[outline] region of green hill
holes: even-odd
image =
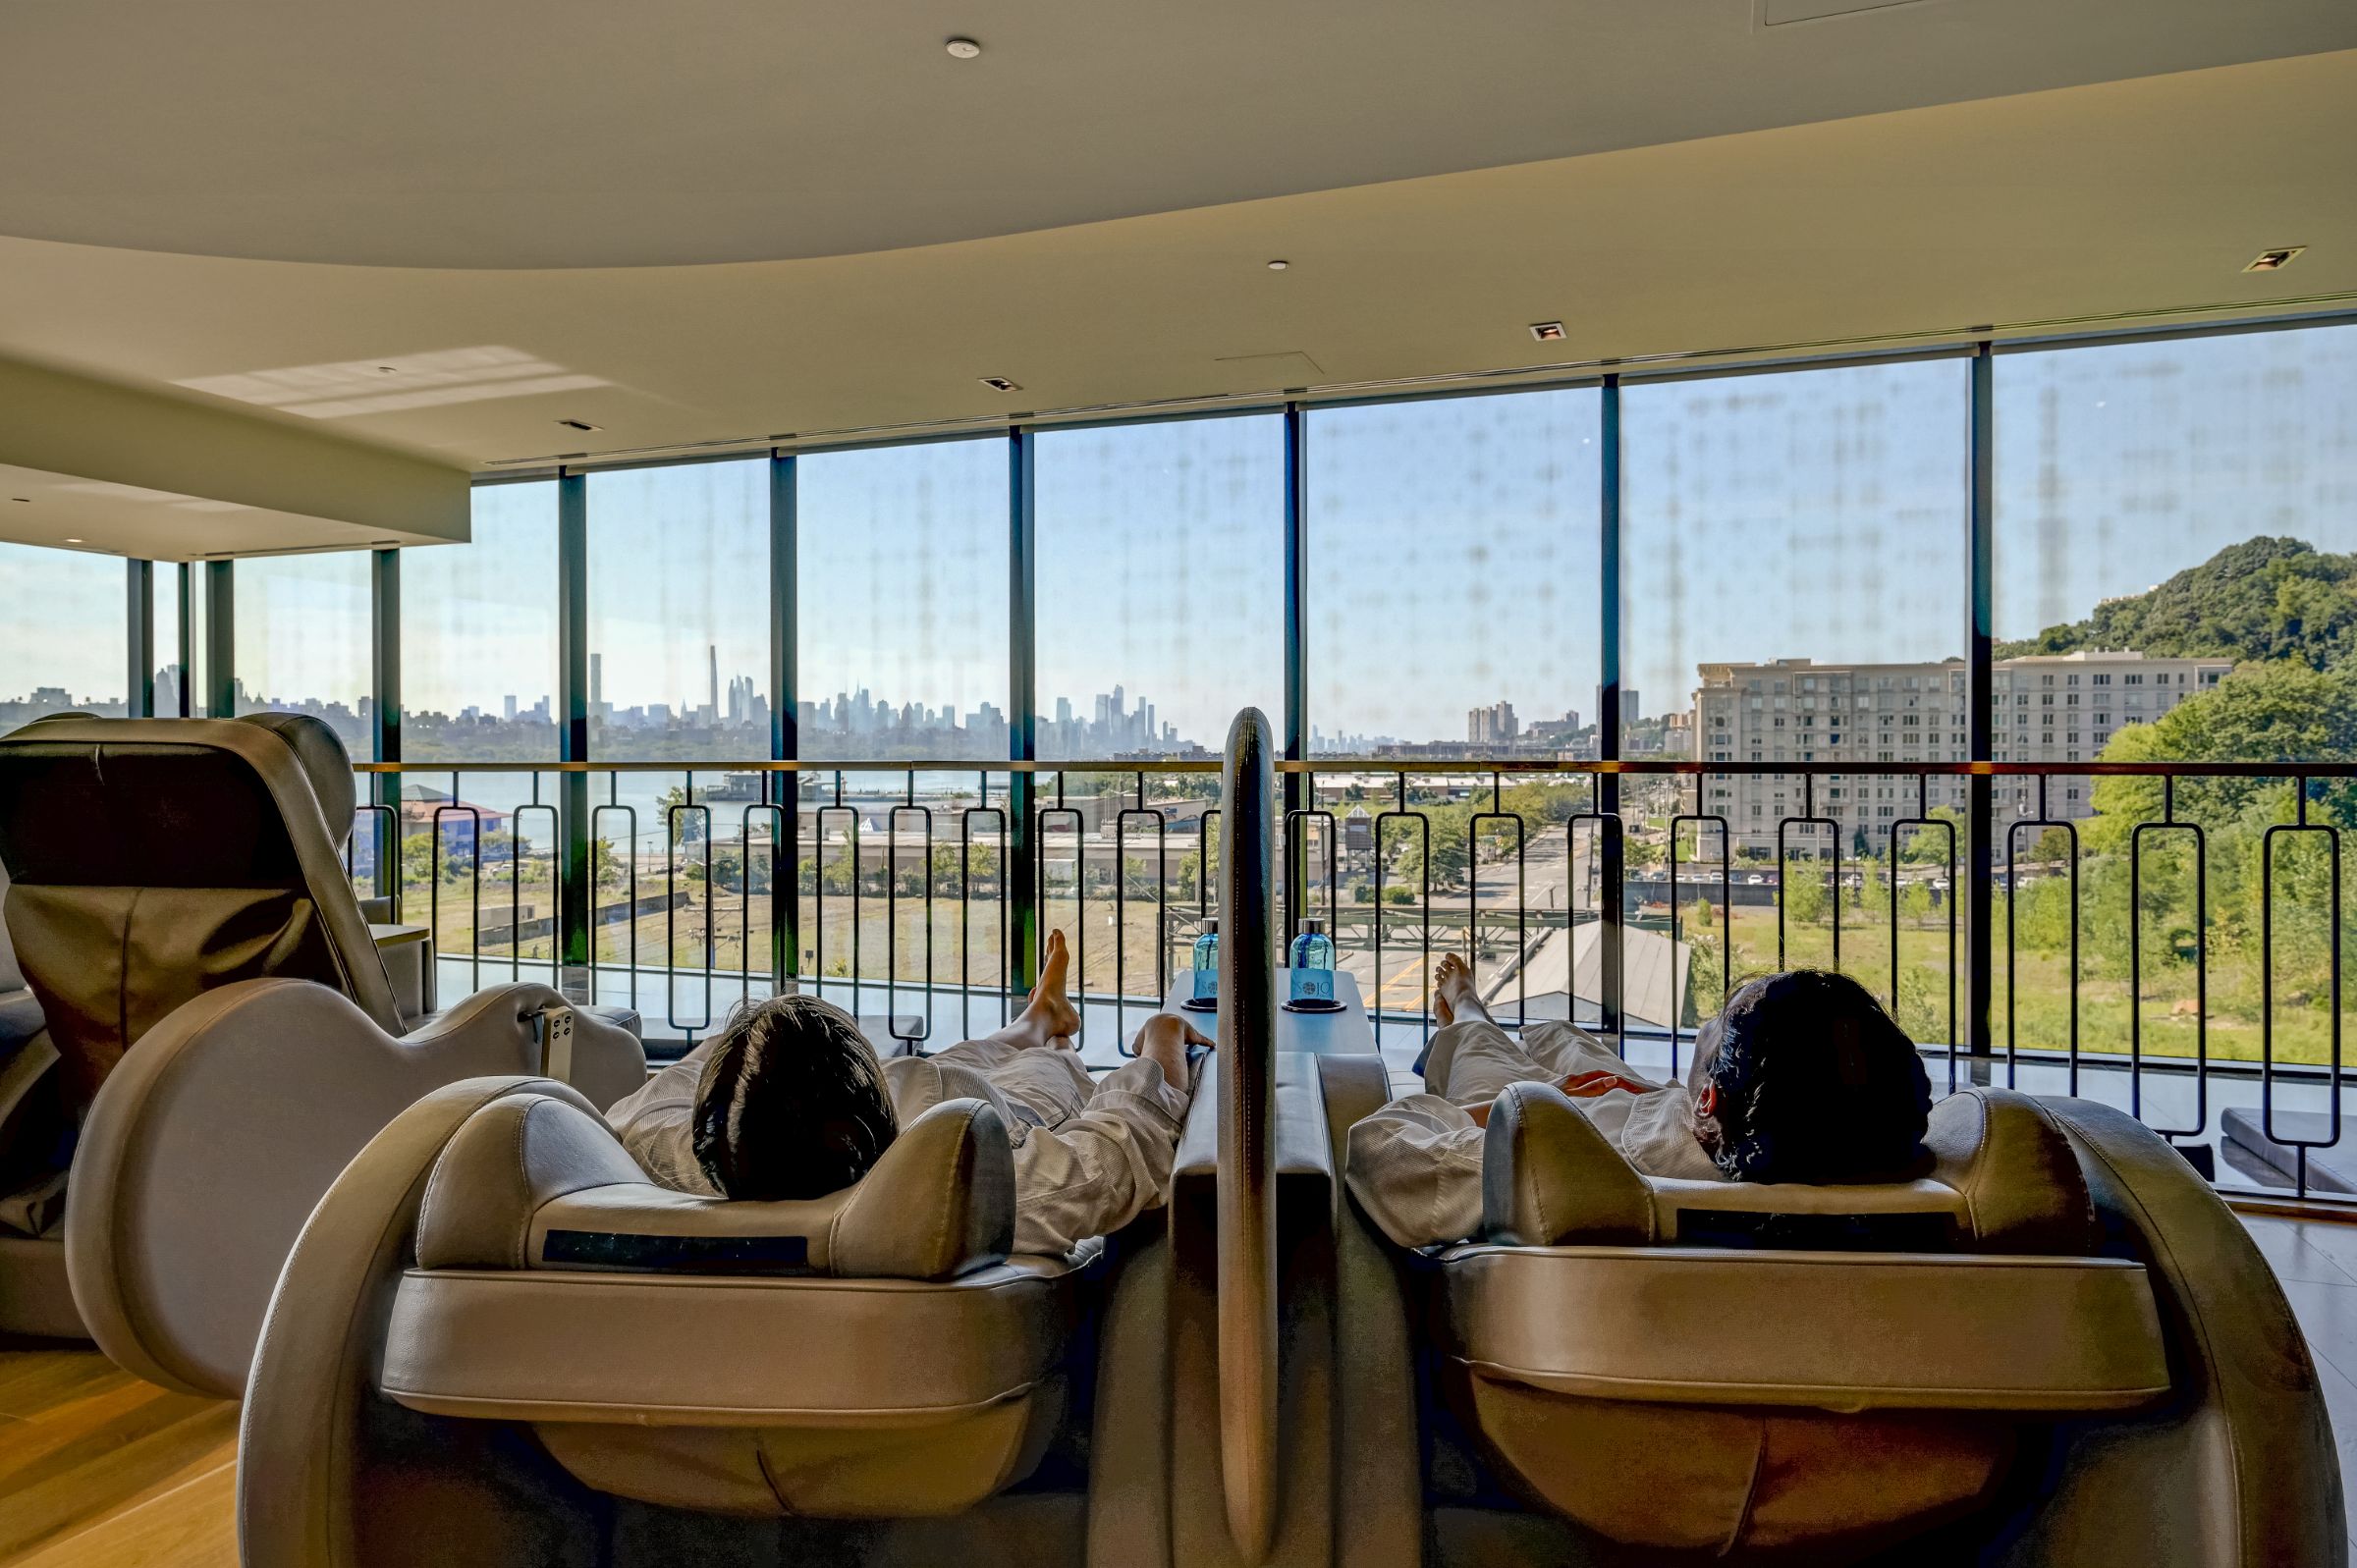
[[[2085,620],[2047,628],[2037,638],[1998,644],[1998,657],[2065,653],[2083,648],[2137,651],[2157,656],[2230,657],[2238,661],[2296,661],[2320,672],[2340,665],[2357,651],[2357,556],[2321,553],[2296,538],[2260,536],[2233,545],[2143,593],[2101,603]]]

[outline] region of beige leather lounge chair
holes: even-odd
[[[397,1118],[332,1185],[288,1260],[253,1367],[242,1439],[239,1522],[247,1568],[691,1561],[1071,1562],[1085,1518],[1085,1494],[1036,1475],[1067,1415],[1073,1381],[1087,1379],[1080,1290],[1099,1249],[1069,1259],[1012,1257],[1014,1165],[1000,1116],[982,1100],[946,1100],[911,1121],[862,1182],[819,1202],[739,1203],[699,1199],[651,1185],[580,1095],[546,1080],[502,1077],[444,1086]]]
[[[73,1122],[60,1094],[55,1052],[36,997],[27,984],[0,917],[0,1334],[81,1338],[84,1334],[70,1293],[63,1239],[64,1180],[73,1141]],[[0,869],[0,907],[5,904],[6,875]]]
[[[1910,1185],[1830,1188],[1673,1182],[1642,1176],[1553,1088],[1522,1084],[1500,1097],[1485,1142],[1485,1240],[1444,1251],[1433,1283],[1437,1452],[1433,1539],[1442,1561],[1929,1563],[2341,1565],[2347,1548],[2339,1471],[2313,1363],[2273,1275],[2231,1215],[2175,1152],[2125,1114],[2089,1102],[1969,1090],[1937,1106],[1929,1139],[1935,1168]],[[1488,1505],[1469,1478],[1482,1467],[1531,1513]],[[1472,1441],[1451,1457],[1449,1433]]]
[[[557,1070],[601,1106],[644,1082],[634,1018],[577,1011],[541,984],[491,986],[443,1012],[406,1019],[338,855],[353,817],[353,779],[342,745],[322,723],[296,715],[260,715],[247,721],[46,719],[0,739],[0,856],[12,876],[5,912],[27,981],[45,1013],[67,1104],[85,1108],[72,1169],[64,1247],[75,1300],[90,1335],[121,1365],[166,1386],[233,1396],[240,1394],[272,1281],[304,1217],[336,1173],[392,1117],[430,1088],[477,1073]]]

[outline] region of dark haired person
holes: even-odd
[[[1698,1033],[1684,1083],[1652,1082],[1586,1032],[1560,1020],[1529,1024],[1516,1041],[1491,1019],[1463,960],[1451,954],[1435,973],[1437,1030],[1424,1071],[1428,1092],[1397,1099],[1350,1128],[1346,1180],[1363,1208],[1397,1244],[1414,1247],[1468,1238],[1481,1226],[1484,1127],[1490,1105],[1511,1083],[1538,1082],[1556,1086],[1644,1173],[1667,1178],[1833,1184],[1901,1179],[1916,1173],[1930,1106],[1929,1077],[1913,1045],[1865,988],[1839,974],[1800,969],[1743,983]]]
[[[1059,931],[1050,935],[1040,980],[1022,1014],[997,1033],[921,1058],[881,1059],[848,1013],[814,997],[783,996],[741,1010],[717,1034],[606,1112],[625,1145],[655,1182],[700,1196],[770,1200],[818,1198],[857,1181],[907,1122],[942,1099],[979,1097],[995,1105],[1014,1146],[1017,1252],[1055,1255],[1120,1227],[1163,1200],[1191,1089],[1187,1047],[1210,1043],[1173,1013],[1149,1018],[1135,1041],[1138,1057],[1099,1080],[1088,1072],[1069,1042],[1080,1018],[1066,995],[1069,950]]]

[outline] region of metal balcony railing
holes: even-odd
[[[1366,996],[1379,1046],[1403,1070],[1430,1033],[1430,966],[1445,951],[1467,953],[1501,1017],[1572,1016],[1657,1070],[1681,1070],[1695,1029],[1743,974],[1804,963],[1844,969],[1885,999],[1950,1087],[1987,1082],[2112,1100],[2176,1142],[2224,1184],[2330,1197],[2357,1186],[2356,1141],[2344,1152],[2342,831],[2357,799],[2357,764],[1435,761],[1320,758],[1278,763],[1296,806],[1282,816],[1279,942],[1306,915],[1323,915]],[[1218,763],[723,762],[361,765],[387,786],[361,812],[350,865],[362,892],[394,895],[405,919],[431,927],[446,990],[534,973],[642,1011],[651,1042],[691,1043],[740,1000],[797,986],[829,997],[911,1049],[998,1026],[1027,985],[1042,932],[1070,931],[1084,1005],[1083,1054],[1109,1062],[1168,990],[1201,916],[1215,909]],[[572,771],[591,776],[585,820],[563,821],[555,780]],[[568,864],[590,881],[586,898],[564,896]],[[2091,800],[2106,780],[2152,784]]]

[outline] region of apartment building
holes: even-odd
[[[1967,677],[1964,663],[1821,664],[1805,657],[1700,666],[1691,753],[1697,760],[1751,763],[1958,762],[1970,759]],[[2120,727],[2153,720],[2222,678],[2233,668],[2230,660],[2156,658],[2133,652],[2083,651],[1999,661],[1993,680],[1994,761],[2062,763],[2094,760]],[[1892,824],[1967,800],[1963,778],[1818,775],[1710,776],[1704,784],[1704,810],[1725,815],[1735,849],[1775,854],[1780,821],[1807,816],[1833,826],[1793,830],[1786,840],[1792,854],[1821,853],[1836,833],[1843,854],[1881,849]],[[2076,819],[2093,810],[2087,779],[2064,775],[2048,780],[2044,812],[2050,818]],[[1995,795],[2002,823],[2037,818],[2041,810],[2035,780],[1999,780]]]

